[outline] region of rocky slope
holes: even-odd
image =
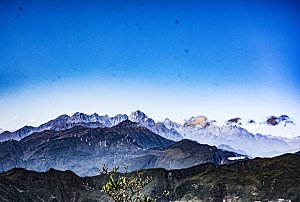
[[[76,173],[83,176],[88,175],[94,175],[99,167],[104,164],[111,166],[117,165],[119,166],[128,165],[130,170],[134,170],[144,168],[153,168],[162,167],[168,169],[181,168],[188,167],[202,163],[211,162],[218,164],[228,163],[232,162],[227,158],[239,156],[236,153],[220,150],[216,147],[201,144],[187,140],[176,142],[166,139],[152,132],[140,124],[126,120],[111,128],[92,128],[77,126],[67,130],[59,131],[53,131],[49,130],[32,134],[19,141],[12,140],[0,143],[0,172],[8,170],[15,167],[21,167],[38,171],[45,171],[52,167],[61,170],[71,170]]]
[[[153,132],[160,135],[165,138],[177,141],[178,140],[182,139],[182,136],[177,132],[175,130],[166,128],[163,123],[155,123],[153,119],[149,118],[141,111],[137,110],[138,111],[133,112],[128,116],[125,114],[119,114],[113,117],[109,117],[108,115],[100,116],[96,113],[89,115],[82,113],[77,112],[70,116],[65,114],[58,117],[52,120],[37,127],[25,126],[13,132],[5,131],[0,134],[0,142],[13,139],[14,140],[20,140],[35,132],[40,132],[46,130],[51,130],[60,131],[64,130],[69,129],[75,126],[83,126],[91,128],[104,127],[112,127],[116,125],[125,120],[130,120],[130,121],[139,123]]]
[[[12,139],[19,140],[35,132],[40,132],[46,130],[62,131],[77,126],[82,126],[92,128],[103,127],[112,127],[125,120],[130,120],[138,123],[147,128],[151,131],[167,139],[178,141],[182,139],[188,139],[195,140],[202,144],[206,144],[218,146],[223,144],[229,146],[233,150],[242,151],[251,156],[269,157],[299,150],[300,146],[300,141],[299,137],[291,139],[287,138],[277,137],[269,135],[253,134],[245,129],[246,125],[240,123],[241,118],[233,118],[227,121],[227,125],[220,126],[216,125],[215,121],[208,120],[206,116],[197,116],[186,120],[182,125],[167,119],[161,122],[156,122],[152,119],[148,117],[142,112],[138,110],[128,116],[125,114],[119,114],[113,117],[110,117],[106,115],[102,116],[95,114],[89,115],[77,112],[71,116],[66,115],[62,115],[38,127],[26,126],[14,132],[10,132],[6,131],[0,134],[0,142],[3,141]],[[272,118],[279,123],[275,126],[268,124],[266,120],[264,121],[264,125],[271,127],[277,127],[281,124],[287,125],[290,127],[296,125],[285,115],[276,118]],[[248,124],[253,125],[253,123]]]
[[[169,198],[165,198],[161,201],[258,201],[300,201],[300,156],[293,154],[287,154],[272,158],[258,158],[246,161],[237,162],[232,164],[219,166],[211,163],[203,164],[189,168],[176,170],[154,169],[150,169],[143,172],[144,176],[152,176],[153,181],[143,190],[153,195],[154,191],[160,193],[167,189],[170,193]],[[108,178],[103,176],[87,177],[80,177],[69,171],[58,171],[51,168],[49,171],[40,173],[17,168],[0,174],[0,200],[5,201],[19,202],[26,201],[60,201],[64,202],[79,201],[110,201],[105,193],[100,192],[100,187],[107,182]]]

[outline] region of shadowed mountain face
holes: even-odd
[[[20,141],[13,140],[0,143],[0,171],[5,171],[15,167],[21,167],[37,171],[45,171],[50,168],[54,168],[60,170],[71,170],[77,174],[83,176],[96,174],[98,168],[104,164],[111,166],[119,166],[128,165],[129,170],[133,170],[145,168],[153,168],[162,167],[167,169],[184,168],[207,162],[212,162],[217,164],[230,163],[228,158],[238,156],[235,153],[221,150],[215,147],[204,145],[188,140],[183,140],[177,143],[159,136],[137,123],[126,120],[111,128],[89,128],[78,126],[62,131],[45,131],[37,133],[33,133]]]
[[[170,193],[170,197],[161,201],[221,201],[225,200],[238,201],[300,201],[300,156],[293,154],[288,154],[272,158],[258,158],[246,161],[242,161],[227,165],[218,166],[211,163],[204,164],[185,169],[174,170],[156,169],[144,170],[144,176],[152,176],[153,180],[144,190],[150,194],[154,194],[154,190],[159,193],[167,189]],[[69,171],[59,171],[52,169],[44,173],[40,173],[17,168],[0,174],[0,198],[4,201],[109,201],[105,193],[100,192],[100,187],[106,183],[108,178],[104,176],[86,177],[82,178]]]
[[[82,113],[77,112],[70,116],[64,114],[37,127],[25,126],[13,132],[5,131],[0,133],[0,142],[13,139],[14,140],[20,140],[35,132],[39,132],[43,131],[48,130],[62,131],[77,126],[82,126],[91,128],[106,127],[111,127],[115,126],[123,121],[128,120],[139,123],[143,126],[147,128],[151,131],[164,137],[176,141],[182,139],[182,137],[179,133],[172,129],[168,129],[163,123],[155,123],[154,119],[148,118],[142,111],[136,110],[138,111],[133,112],[128,116],[125,114],[119,114],[113,117],[110,117],[107,115],[100,116],[96,113],[89,115]]]
[[[66,115],[62,115],[37,127],[25,126],[16,131],[12,132],[7,131],[0,133],[0,142],[12,139],[16,140],[20,140],[35,132],[41,132],[47,130],[61,131],[69,129],[73,127],[80,126],[91,128],[95,128],[102,127],[102,128],[115,126],[123,121],[128,120],[139,123],[140,125],[145,127],[154,133],[171,140],[176,141],[186,139],[195,140],[203,144],[215,145],[215,146],[224,144],[237,151],[244,151],[245,154],[252,156],[269,157],[297,151],[300,147],[300,141],[299,137],[291,139],[267,135],[253,134],[245,130],[240,118],[233,118],[227,121],[226,126],[219,126],[215,124],[215,122],[202,115],[190,118],[182,125],[167,119],[161,122],[156,122],[141,111],[137,110],[128,116],[125,114],[119,114],[113,117],[106,115],[100,116],[96,113],[89,115],[77,112],[70,116]],[[282,125],[281,122],[284,123],[284,127],[294,124],[287,115],[282,115],[278,117],[272,116],[264,124],[269,122],[268,127]]]

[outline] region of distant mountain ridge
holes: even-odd
[[[92,128],[81,126],[75,126],[70,129],[59,131],[46,130],[41,132],[36,132],[26,137],[19,141],[12,140],[0,143],[0,172],[8,170],[15,167],[21,167],[38,171],[45,171],[51,168],[62,170],[71,170],[80,175],[94,175],[99,167],[104,164],[111,166],[119,166],[128,165],[129,170],[134,170],[148,168],[153,168],[162,167],[167,169],[184,168],[208,162],[217,164],[232,163],[230,157],[240,156],[235,153],[221,150],[216,147],[201,144],[187,140],[183,140],[176,142],[164,138],[152,132],[141,124],[125,120],[117,125],[109,128]]]
[[[248,155],[250,155],[245,152],[246,151],[241,150],[237,150],[229,146],[229,145],[222,144],[218,146],[218,148],[224,150],[234,152],[239,154]]]
[[[109,117],[108,115],[100,116],[96,113],[89,115],[82,113],[77,112],[70,116],[64,114],[37,127],[25,126],[19,129],[14,132],[5,131],[0,134],[0,141],[4,141],[12,139],[15,140],[20,140],[25,137],[35,132],[40,132],[46,130],[52,130],[59,131],[69,129],[75,126],[84,126],[92,128],[103,127],[111,127],[116,125],[125,120],[129,120],[140,123],[147,128],[153,132],[158,134],[168,139],[174,140],[178,140],[182,139],[182,136],[174,130],[166,128],[163,124],[159,123],[155,123],[153,119],[149,118],[141,111],[137,110],[138,111],[133,112],[128,116],[125,114],[119,114],[113,117]]]
[[[174,129],[183,136],[183,138],[195,140],[203,144],[216,145],[228,145],[236,150],[241,150],[251,156],[274,156],[282,154],[288,152],[292,152],[289,150],[299,148],[300,144],[300,141],[295,143],[293,146],[286,141],[280,138],[273,137],[257,134],[253,134],[249,132],[243,128],[238,126],[222,126],[220,127],[210,123],[210,124],[204,127],[177,124],[169,120],[163,122],[166,127],[170,129]]]
[[[238,125],[234,125],[217,126],[214,121],[210,121],[204,116],[193,117],[187,120],[184,124],[180,124],[167,119],[161,122],[156,122],[152,119],[146,116],[146,114],[139,110],[137,110],[129,115],[123,114],[119,114],[113,117],[106,115],[100,116],[96,113],[89,115],[77,112],[70,116],[66,115],[62,115],[39,126],[38,127],[26,126],[14,132],[10,132],[6,131],[0,134],[0,142],[12,139],[19,140],[35,132],[40,132],[46,130],[51,130],[60,131],[69,129],[75,126],[82,126],[91,128],[106,127],[112,127],[125,120],[130,120],[138,123],[147,128],[151,131],[165,138],[176,141],[184,139],[189,139],[198,141],[200,143],[218,146],[219,145],[227,145],[233,150],[242,151],[251,156],[274,156],[289,152],[296,152],[300,147],[300,141],[299,137],[291,139],[272,136],[267,135],[253,134]],[[230,119],[230,122],[239,122],[239,118]]]

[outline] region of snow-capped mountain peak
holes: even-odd
[[[109,117],[108,115],[103,115],[101,116],[95,113],[90,115],[85,114],[80,112],[76,112],[71,116],[64,114],[37,127],[24,127],[14,132],[7,132],[0,135],[0,141],[3,141],[11,139],[19,140],[35,132],[40,132],[46,130],[52,130],[59,131],[68,129],[78,125],[85,126],[90,128],[105,127],[112,127],[126,120],[129,120],[140,124],[147,128],[153,132],[162,136],[168,139],[175,140],[179,140],[183,137],[177,132],[175,130],[166,128],[164,124],[160,123],[156,123],[153,119],[147,117],[145,113],[139,110],[133,112],[128,116],[125,114],[119,114],[113,117]]]
[[[128,119],[134,122],[142,123],[149,126],[153,126],[155,125],[155,121],[152,119],[147,117],[146,114],[139,110],[138,110],[134,112],[133,112],[129,115]]]
[[[269,135],[263,135],[259,134],[259,131],[255,132],[249,131],[247,126],[252,127],[259,124],[259,127],[264,127],[276,129],[278,127],[290,121],[287,116],[273,117],[274,121],[281,122],[275,126],[272,124],[267,124],[265,118],[263,123],[256,120],[244,122],[244,119],[237,118],[233,118],[225,125],[217,125],[218,123],[210,120],[205,116],[199,116],[193,117],[185,121],[183,125],[177,123],[167,118],[161,122],[156,122],[147,116],[144,112],[138,110],[133,112],[128,116],[125,114],[121,114],[111,117],[107,115],[103,115],[101,116],[96,113],[89,115],[79,112],[75,113],[71,116],[64,114],[37,127],[27,126],[13,132],[5,131],[0,134],[0,141],[3,141],[12,139],[19,140],[35,132],[40,132],[46,130],[52,130],[59,131],[68,129],[77,126],[83,126],[91,128],[104,127],[112,127],[126,120],[135,122],[147,128],[154,133],[158,134],[163,137],[168,139],[177,141],[183,139],[195,140],[202,144],[208,144],[217,146],[223,144],[227,145],[237,150],[243,150],[248,154],[254,156],[272,156],[288,152],[292,152],[296,149],[300,148],[300,143],[299,139],[294,139],[282,138]],[[282,126],[283,128],[294,127],[296,124],[290,124],[286,127]]]
[[[173,129],[181,127],[181,124],[178,123],[173,121],[168,118],[164,118],[166,119],[161,123],[164,123],[165,126],[170,129],[171,128],[175,128]]]

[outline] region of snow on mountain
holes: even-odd
[[[128,116],[126,115],[119,114],[114,117],[110,117],[106,115],[100,116],[96,113],[89,115],[82,113],[77,112],[70,116],[65,114],[61,115],[56,118],[38,126],[39,127],[26,126],[13,132],[6,131],[0,134],[0,141],[4,141],[12,139],[16,140],[20,140],[25,137],[35,132],[40,132],[46,130],[53,130],[58,131],[65,130],[71,128],[75,126],[85,126],[90,128],[105,127],[110,127],[114,126],[123,121],[128,119]]]
[[[112,126],[114,126],[122,122],[123,122],[123,121],[128,119],[128,116],[125,114],[119,114],[115,116],[110,118],[110,122]]]
[[[52,130],[59,131],[69,129],[75,126],[85,126],[90,128],[105,127],[112,127],[127,119],[141,124],[153,132],[160,135],[165,138],[177,141],[182,139],[182,136],[176,131],[172,129],[168,129],[163,123],[157,123],[152,119],[147,117],[144,113],[139,110],[133,112],[128,116],[125,114],[119,114],[113,117],[110,117],[107,115],[100,116],[96,113],[89,115],[83,113],[77,112],[71,116],[64,114],[37,127],[26,126],[14,132],[9,132],[7,131],[0,134],[0,142],[12,139],[16,140],[20,140],[25,137],[35,132],[40,132],[46,130]]]
[[[300,125],[292,124],[286,124],[285,122],[281,122],[278,124],[274,126],[261,121],[256,121],[255,123],[249,124],[243,124],[242,127],[252,133],[258,133],[262,134],[267,135],[286,137],[292,138],[295,137],[300,136]]]
[[[228,126],[238,126],[243,128],[253,134],[260,133],[258,134],[286,137],[292,138],[295,137],[300,136],[300,125],[296,125],[292,119],[289,116],[285,115],[276,116],[272,115],[272,116],[248,119],[236,118],[232,118],[224,123]],[[223,125],[218,125],[220,126],[224,125],[222,124]]]
[[[169,128],[177,129],[181,127],[181,124],[175,122],[170,120],[169,118],[166,118],[163,122],[166,127]]]
[[[94,175],[100,167],[97,166],[105,164],[109,167],[127,165],[130,171],[148,168],[156,168],[175,169],[186,168],[203,163],[210,162],[219,165],[233,162],[228,158],[244,156],[232,152],[221,150],[216,147],[202,144],[189,140],[183,140],[176,142],[166,139],[152,132],[141,124],[126,120],[113,127],[101,128],[89,128],[80,126],[76,126],[70,129],[61,131],[44,131],[33,134],[19,141],[7,141],[0,144],[0,173],[16,167],[20,167],[37,171],[45,171],[51,168],[62,170],[71,170],[80,175]]]
[[[91,115],[84,114],[84,113],[77,112],[70,116],[66,115],[62,115],[53,120],[41,125],[43,129],[44,127],[48,128],[52,130],[61,130],[66,129],[67,125],[65,124],[74,124],[83,125],[88,124],[93,125],[90,127],[111,127],[123,121],[128,119],[128,116],[124,114],[119,114],[114,117],[109,117],[108,115],[100,116],[99,115],[95,113]]]
[[[128,118],[130,121],[140,123],[144,125],[144,126],[148,126],[151,127],[155,125],[155,121],[152,119],[147,117],[142,111],[138,110],[136,111],[131,113]]]
[[[130,121],[137,122],[141,124],[147,128],[151,131],[155,133],[160,135],[165,138],[176,141],[183,139],[182,135],[179,133],[174,129],[170,129],[165,126],[163,122],[159,122],[157,123],[152,119],[147,117],[144,113],[139,110],[136,111],[131,113],[128,118]]]
[[[259,134],[253,134],[249,132],[245,129],[239,126],[233,125],[222,126],[218,126],[212,123],[205,127],[197,125],[189,125],[185,124],[181,125],[177,125],[166,119],[165,125],[170,129],[174,129],[179,133],[185,138],[195,140],[202,144],[216,145],[216,146],[224,144],[228,145],[233,148],[244,151],[251,156],[273,156],[281,154],[286,152],[290,152],[290,150],[300,146],[300,142],[294,143],[293,147],[284,140],[279,138],[266,136]],[[235,121],[232,121],[238,123],[239,120]]]
[[[16,140],[20,140],[25,137],[33,133],[34,132],[39,132],[37,128],[30,126],[25,126],[13,132],[7,131],[2,132],[0,135],[0,142],[13,139]]]
[[[288,116],[283,114],[283,115],[278,116],[278,117],[273,115],[271,116],[265,117],[258,119],[243,119],[239,117],[232,118],[226,121],[226,125],[244,125],[242,126],[249,125],[253,125],[258,124],[263,125],[263,124],[271,126],[276,126],[281,124],[286,127],[286,126],[290,125],[294,125],[294,123],[292,119]]]
[[[14,132],[5,131],[0,134],[0,141],[12,139],[19,140],[35,132],[40,132],[46,130],[52,130],[59,131],[68,129],[77,126],[83,126],[91,128],[104,127],[112,127],[125,120],[136,122],[147,128],[151,131],[165,138],[176,141],[183,139],[189,139],[197,141],[202,144],[217,145],[226,145],[238,151],[241,150],[252,156],[273,156],[288,152],[293,152],[300,148],[300,138],[295,138],[291,139],[273,136],[272,137],[273,133],[264,133],[263,128],[275,130],[286,129],[295,125],[291,119],[287,115],[282,115],[277,117],[271,116],[259,121],[254,119],[248,120],[239,118],[231,118],[222,125],[214,121],[209,120],[205,115],[193,117],[187,120],[182,124],[177,123],[167,118],[161,122],[156,122],[141,111],[137,110],[128,116],[125,114],[119,114],[113,117],[106,115],[101,116],[95,113],[90,115],[78,112],[75,113],[71,116],[65,114],[58,117],[43,124],[38,127],[26,126]],[[272,134],[272,135],[260,135],[262,134]]]

